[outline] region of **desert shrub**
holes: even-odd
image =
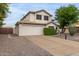
[[[72,26],[69,26],[69,33],[72,37],[76,32],[76,28]]]
[[[43,34],[46,35],[56,35],[56,29],[55,31],[54,27],[47,27],[49,28],[44,28],[43,30]]]

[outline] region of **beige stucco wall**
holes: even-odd
[[[51,21],[52,20],[51,16],[50,16],[46,13],[42,11],[41,12],[35,13],[36,14],[31,13],[23,20],[21,21],[27,21],[39,23],[47,23]],[[42,15],[42,20],[40,20],[36,19],[36,16],[37,14]],[[48,22],[47,20],[44,20],[44,16],[48,16],[49,18]]]
[[[43,31],[44,25],[36,25],[24,24],[20,24],[19,27],[19,36],[23,36],[36,35],[43,35]]]
[[[46,26],[46,27],[53,26],[55,29],[56,27],[57,26],[51,23],[47,25]]]
[[[30,21],[33,21],[39,23],[48,23],[50,20],[51,22],[51,17],[47,14],[44,12],[37,12],[39,13],[31,14],[30,15]],[[37,14],[42,15],[42,19],[40,20],[36,19],[36,16]],[[44,16],[48,16],[49,18],[49,20],[47,21],[48,20],[44,20]]]
[[[35,22],[39,22],[40,24],[40,22],[44,23],[48,23],[50,20],[51,22],[51,17],[47,14],[44,12],[39,12],[35,14]],[[40,20],[36,19],[36,16],[37,14],[42,15],[42,20]],[[49,18],[49,20],[47,21],[48,20],[44,20],[44,16],[48,16]]]
[[[15,30],[15,34],[18,35],[19,35],[19,25],[16,25]]]
[[[77,27],[79,27],[79,21],[74,24],[73,25]]]
[[[20,21],[29,21],[30,17],[30,14],[28,15],[22,20]]]
[[[30,16],[29,21],[30,21],[34,22],[35,20],[35,14],[32,14],[32,13],[28,15]]]
[[[16,31],[15,33],[16,29],[14,27],[13,30],[13,34],[16,34]]]

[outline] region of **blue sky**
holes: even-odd
[[[70,4],[68,3],[14,3],[9,5],[10,11],[12,13],[9,13],[7,19],[6,17],[4,23],[6,23],[6,26],[15,26],[15,23],[21,19],[28,11],[37,10],[45,9],[46,10],[51,14],[54,16],[55,14],[55,10],[62,6],[66,6]],[[77,2],[76,4],[72,4],[79,8],[79,4]]]

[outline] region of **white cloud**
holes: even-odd
[[[11,26],[12,25],[13,26],[19,19],[20,21],[20,19],[25,13],[26,12],[22,10],[15,7],[10,7],[10,10],[11,12],[5,20],[4,23],[6,23],[5,27],[6,26]]]

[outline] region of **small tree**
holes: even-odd
[[[56,11],[55,19],[57,20],[60,25],[61,30],[62,28],[62,33],[64,33],[65,29],[65,27],[69,26],[69,25],[74,23],[77,22],[78,18],[79,20],[79,12],[78,8],[73,5],[67,5],[69,6],[61,7],[58,9]]]
[[[0,3],[0,27],[2,27],[4,19],[5,18],[7,17],[7,13],[9,12],[9,7],[7,3]]]
[[[76,32],[76,27],[71,25],[70,25],[68,29],[69,31],[69,33],[72,37]]]

